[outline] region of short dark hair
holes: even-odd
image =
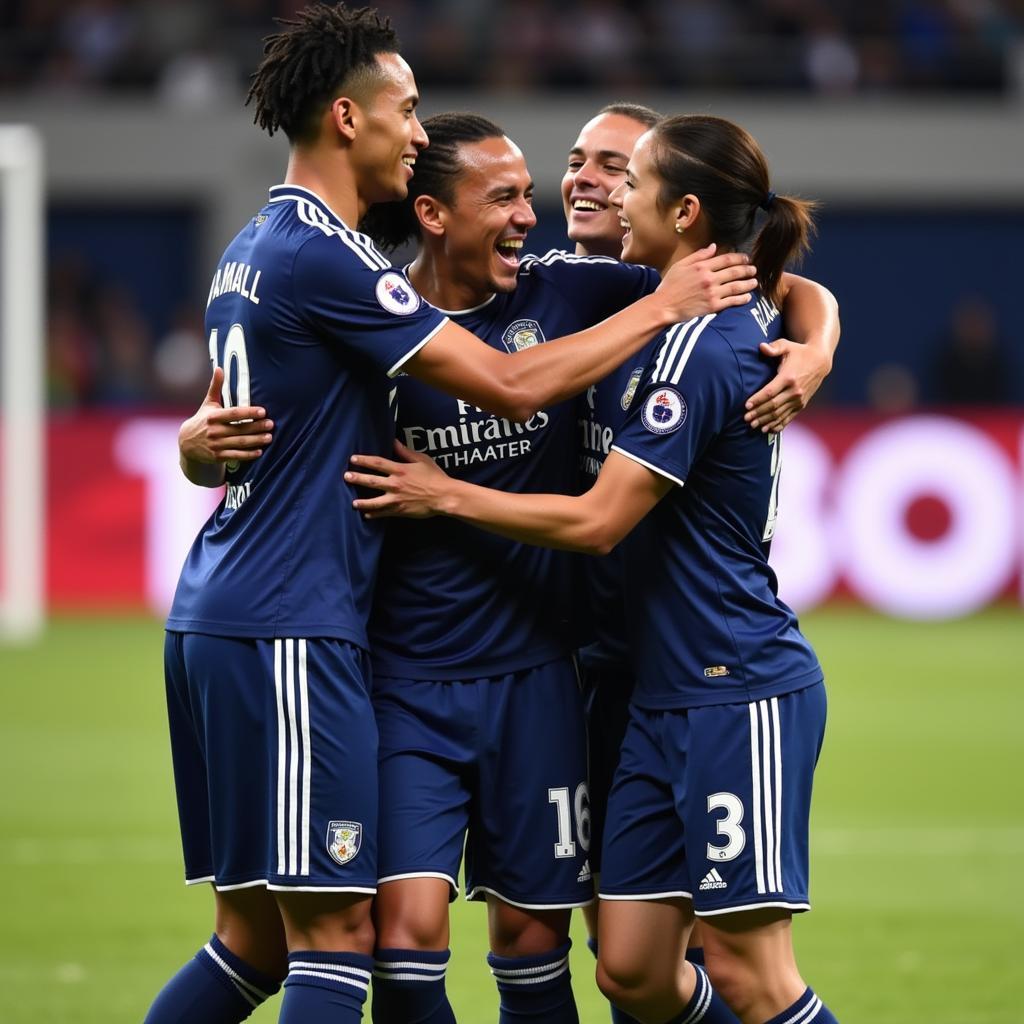
[[[644,125],[648,129],[653,128],[656,123],[662,119],[663,115],[649,107],[639,104],[627,102],[613,102],[600,109],[594,117],[606,114],[614,114],[624,116]]]
[[[424,120],[422,126],[429,139],[429,145],[418,153],[413,176],[405,199],[395,202],[374,204],[367,212],[360,224],[360,230],[371,236],[380,247],[389,251],[397,249],[419,235],[419,224],[414,208],[415,198],[427,194],[450,206],[454,205],[457,183],[465,170],[458,152],[459,146],[503,137],[505,133],[496,123],[476,114],[455,112],[436,115]]]
[[[696,194],[711,231],[711,240],[723,247],[739,248],[753,237],[750,256],[758,271],[762,293],[778,304],[780,276],[788,263],[797,261],[807,249],[814,230],[813,213],[817,206],[816,202],[772,193],[766,159],[755,139],[739,125],[724,119],[705,115],[681,115],[662,119],[653,130],[655,170],[662,181],[658,200],[666,208],[687,193]],[[759,211],[764,211],[761,227],[755,234],[755,220]]]
[[[253,75],[245,103],[255,105],[255,123],[272,135],[280,128],[293,143],[312,140],[325,107],[345,85],[351,85],[356,74],[374,74],[376,56],[381,53],[397,53],[400,45],[389,20],[368,7],[353,9],[341,4],[334,5],[316,2],[300,10],[293,19],[274,19],[284,30],[264,38],[264,57]]]

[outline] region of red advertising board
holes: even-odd
[[[803,610],[842,594],[893,614],[918,618],[942,618],[966,613],[1000,599],[1021,600],[1024,529],[1024,414],[920,415],[883,420],[863,413],[807,415],[784,431],[780,521],[772,553],[784,597]],[[187,484],[177,468],[177,417],[84,414],[53,417],[49,425],[47,591],[53,609],[166,609],[183,559],[192,538],[220,496]]]

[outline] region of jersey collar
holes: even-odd
[[[270,203],[274,203],[289,200],[304,200],[312,203],[328,216],[331,222],[337,226],[348,227],[345,223],[318,194],[308,189],[294,184],[280,184],[269,188]]]

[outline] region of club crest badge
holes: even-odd
[[[362,827],[358,822],[333,820],[329,823],[327,834],[327,849],[333,860],[340,865],[345,865],[356,857],[361,847]]]
[[[628,383],[620,401],[621,407],[624,411],[628,410],[635,395],[636,391],[644,372],[644,367],[638,367],[633,370]]]
[[[671,388],[663,388],[651,393],[644,405],[641,416],[643,424],[649,431],[658,434],[667,434],[681,427],[685,421],[687,413],[686,402],[678,392]]]
[[[378,278],[376,286],[376,297],[380,305],[386,310],[398,315],[408,315],[416,311],[420,305],[420,297],[405,278],[400,274],[394,271],[390,271],[383,274]]]
[[[512,353],[543,343],[546,339],[538,322],[532,319],[520,319],[510,324],[505,330],[502,336],[502,340],[508,351]]]

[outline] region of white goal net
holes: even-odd
[[[44,193],[42,141],[30,126],[0,126],[0,640],[30,640],[40,632],[44,621],[45,454],[43,242]]]

